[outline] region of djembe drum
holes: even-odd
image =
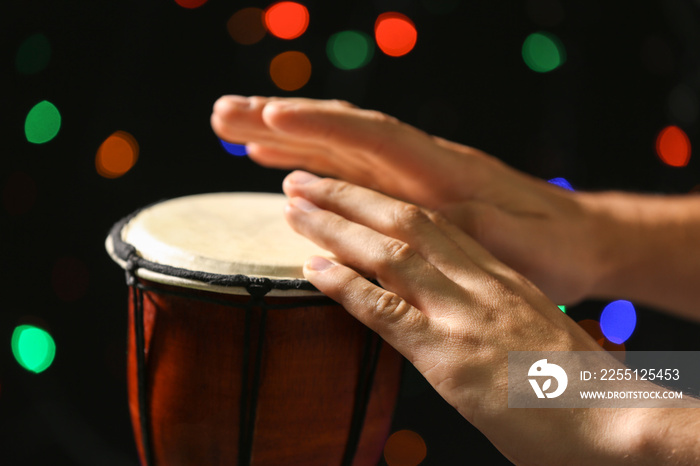
[[[145,465],[334,465],[376,465],[389,431],[399,384],[402,357],[302,277],[302,262],[311,255],[330,255],[290,229],[282,217],[285,196],[274,194],[222,193],[184,197],[159,203],[136,212],[115,225],[106,241],[110,256],[126,270],[129,293],[128,386],[131,417],[141,461]]]

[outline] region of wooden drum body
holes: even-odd
[[[268,194],[219,194],[193,196],[167,201],[142,210],[115,225],[106,243],[111,256],[126,269],[129,288],[128,386],[131,415],[142,465],[230,465],[235,464],[376,465],[389,431],[398,390],[402,358],[394,350],[302,278],[300,265],[311,254],[330,255],[290,230],[282,217],[284,196]]]

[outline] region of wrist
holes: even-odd
[[[589,284],[588,296],[602,298],[619,297],[621,291],[628,287],[624,282],[628,279],[627,271],[634,269],[636,263],[640,258],[640,253],[643,249],[641,242],[642,223],[637,207],[628,194],[615,192],[581,193],[580,200],[587,218],[586,228],[589,244],[588,251],[590,255]]]

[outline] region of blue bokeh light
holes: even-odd
[[[245,145],[230,143],[220,139],[219,140],[222,146],[229,154],[236,156],[247,156],[248,154]]]
[[[617,300],[607,305],[602,312],[600,319],[600,326],[603,333],[608,340],[617,344],[622,344],[631,336],[636,326],[637,318],[635,309],[631,302],[624,300]]]
[[[565,178],[558,177],[548,180],[549,184],[550,183],[558,186],[571,191],[574,191],[574,188],[572,186]]]

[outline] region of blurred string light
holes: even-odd
[[[456,9],[459,5],[460,1],[458,0],[422,0],[421,2],[428,11],[433,14],[445,14],[450,13]]]
[[[35,105],[29,112],[25,120],[25,135],[28,142],[36,144],[42,144],[50,141],[55,138],[59,131],[61,126],[61,115],[55,105],[45,100]]]
[[[691,156],[691,146],[689,138],[683,130],[676,126],[667,126],[660,131],[656,140],[656,150],[657,154],[662,161],[668,165],[675,167],[683,167],[687,165]]]
[[[525,63],[531,70],[542,73],[549,72],[563,65],[566,59],[565,48],[559,39],[553,34],[546,32],[538,32],[529,35],[525,40],[522,47],[522,56]]]
[[[394,57],[402,56],[407,54],[415,47],[417,40],[417,31],[413,22],[406,16],[402,14],[394,12],[380,14],[375,23],[375,39],[380,50],[387,55]]]
[[[427,448],[424,440],[419,434],[410,430],[401,430],[392,434],[387,441],[384,448],[384,458],[388,466],[416,466],[424,460],[427,454]]]
[[[87,292],[89,280],[89,270],[86,264],[80,259],[70,256],[58,258],[54,264],[51,276],[51,285],[55,294],[61,301],[68,302],[73,302],[83,297]]]
[[[261,8],[250,7],[239,10],[230,17],[227,23],[227,30],[232,39],[238,43],[244,45],[251,45],[257,43],[265,36],[266,32],[264,21],[264,12]]]
[[[592,319],[586,319],[577,323],[584,330],[604,349],[611,352],[614,357],[619,360],[624,362],[626,356],[625,345],[614,343],[607,339],[602,330],[599,322]]]
[[[14,329],[11,341],[11,347],[14,357],[21,366],[30,372],[39,373],[50,367],[54,360],[56,349],[55,342],[49,333],[42,329],[31,325],[20,325]]]
[[[16,57],[16,68],[19,73],[26,74],[35,74],[45,69],[48,65],[51,54],[51,46],[49,40],[42,33],[37,33],[24,40],[18,49]]]
[[[339,32],[332,35],[327,42],[326,52],[332,64],[338,68],[344,70],[351,70],[360,68],[368,64],[371,60],[374,54],[374,45],[372,39],[366,34],[362,32],[353,30]]]
[[[23,172],[13,172],[7,179],[3,191],[3,205],[6,211],[11,215],[21,215],[28,212],[34,206],[37,196],[37,187],[33,178]]]
[[[600,319],[600,324],[601,330],[606,338],[613,343],[618,344],[624,343],[632,334],[636,326],[637,319],[635,309],[631,302],[624,300],[617,300],[607,305],[602,312]]]
[[[307,56],[303,53],[298,51],[287,51],[278,55],[271,60],[270,67],[270,76],[275,85],[279,88],[286,91],[295,91],[306,85],[310,78],[311,74],[311,63]]]
[[[584,330],[595,340],[602,346],[605,338],[603,334],[598,321],[591,319],[584,319],[586,320],[579,321],[578,325]]]
[[[565,189],[572,191],[574,191],[574,189],[571,185],[566,179],[561,177],[559,177],[548,180],[549,184],[550,183]]]
[[[247,150],[245,145],[238,144],[227,142],[221,139],[219,139],[220,142],[225,151],[232,155],[237,156],[244,156],[248,155]]]
[[[309,24],[309,13],[307,8],[303,5],[296,2],[285,1],[273,4],[265,10],[264,17],[265,25],[271,34],[279,38],[289,40],[294,39],[302,35],[306,30]]]
[[[103,142],[98,149],[95,159],[95,164],[98,174],[106,178],[116,178],[120,177],[129,171],[137,161],[139,153],[139,147],[135,138],[130,133],[123,131],[116,131]]]
[[[194,9],[200,7],[205,4],[208,0],[175,0],[176,3],[180,6],[184,8],[190,9]]]

